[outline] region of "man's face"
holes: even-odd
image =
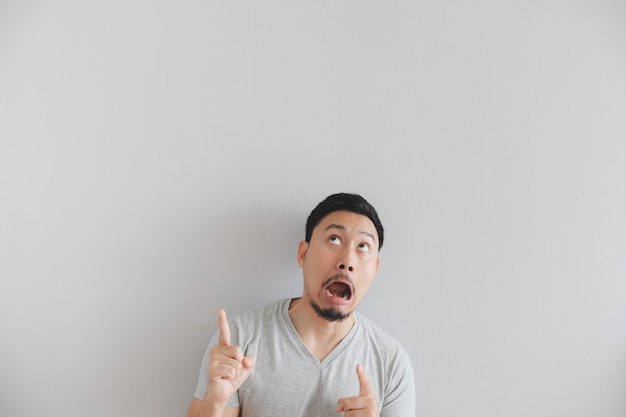
[[[309,243],[301,241],[298,250],[298,263],[303,270],[304,282],[304,301],[310,303],[319,316],[331,321],[342,320],[348,317],[355,309],[373,282],[379,266],[378,249],[379,245],[377,232],[375,226],[367,216],[347,211],[335,211],[325,216],[314,229]]]

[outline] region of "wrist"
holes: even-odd
[[[200,411],[199,417],[222,417],[224,410],[226,406],[226,402],[219,402],[209,398],[208,398],[207,394],[202,402],[202,407]]]

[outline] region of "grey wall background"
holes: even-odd
[[[334,191],[359,191],[378,208],[388,232],[379,275],[361,310],[405,344],[417,375],[418,416],[502,416],[623,417],[626,413],[626,5],[623,1],[516,1],[378,2],[366,1],[266,2],[152,1],[4,1],[0,5],[0,402],[1,416],[183,416],[193,393],[202,354],[213,330],[218,307],[238,312],[279,298],[300,295],[302,279],[294,257],[307,214],[318,201]]]

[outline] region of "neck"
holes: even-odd
[[[346,319],[342,321],[329,321],[323,318],[319,317],[310,304],[303,298],[292,300],[289,310],[289,314],[292,322],[297,332],[307,348],[320,362],[341,342],[351,329],[355,322],[354,313]]]

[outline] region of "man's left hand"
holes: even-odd
[[[340,398],[338,401],[336,411],[339,412],[344,412],[344,417],[379,417],[379,413],[376,395],[371,386],[366,373],[362,366],[359,364],[356,369],[360,387],[358,396]]]

